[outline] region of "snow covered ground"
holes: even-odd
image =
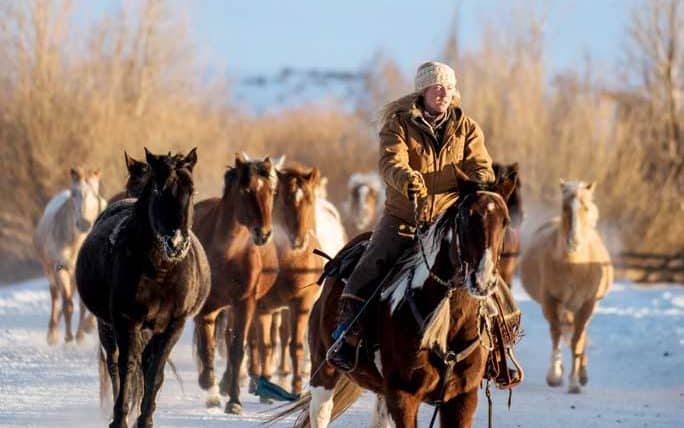
[[[526,335],[518,347],[517,354],[526,371],[525,383],[514,391],[511,411],[506,408],[507,393],[494,391],[494,427],[684,427],[684,287],[674,285],[643,288],[627,283],[617,283],[601,304],[590,325],[589,384],[580,395],[569,395],[564,388],[552,389],[546,386],[544,378],[550,356],[547,325],[538,306],[527,298],[516,283],[514,288],[524,314],[523,322]],[[106,425],[106,415],[99,408],[95,336],[89,336],[85,344],[48,346],[45,339],[49,307],[49,296],[45,279],[31,281],[0,288],[0,427],[97,427]],[[204,406],[204,393],[198,388],[191,348],[190,323],[187,329],[172,355],[183,380],[183,389],[168,371],[158,401],[155,422],[159,427],[249,427],[259,425],[273,410],[273,406],[259,404],[257,399],[243,390],[244,416],[227,416],[219,409],[207,410]],[[357,427],[368,421],[374,398],[368,393],[332,426]],[[482,392],[475,426],[486,426],[487,416],[486,400]],[[428,426],[432,406],[422,406],[419,426]],[[570,367],[569,352],[565,350],[565,366]],[[290,426],[291,418],[278,425]]]

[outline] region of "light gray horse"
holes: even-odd
[[[52,304],[47,337],[48,344],[55,344],[59,337],[58,328],[59,318],[63,313],[65,322],[65,342],[73,340],[71,321],[73,310],[73,296],[75,292],[74,270],[76,258],[83,242],[100,212],[106,207],[107,201],[99,195],[100,171],[84,172],[78,169],[71,169],[72,184],[70,189],[60,192],[49,201],[35,231],[34,242],[37,254],[49,283]],[[89,314],[86,318],[86,310],[81,302],[79,322],[76,338],[80,343],[85,334],[94,328],[94,318]],[[61,310],[59,299],[61,294]]]

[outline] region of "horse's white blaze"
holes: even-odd
[[[326,389],[323,387],[313,387],[311,390],[311,400],[309,408],[309,414],[312,428],[325,428],[329,424],[333,407],[333,390]]]
[[[174,248],[180,246],[180,245],[183,241],[183,237],[181,231],[178,229],[176,229],[171,241]]]
[[[492,254],[491,248],[487,248],[484,253],[477,270],[476,275],[478,283],[484,285],[490,284],[491,282],[495,280],[494,272],[495,268],[495,263]]]
[[[487,205],[487,210],[490,211],[494,211],[494,210],[496,206],[493,202],[489,202]]]
[[[381,354],[380,350],[377,350],[374,354],[374,362],[376,367],[382,376],[382,369]]]
[[[295,204],[297,205],[301,204],[302,201],[304,197],[304,193],[302,189],[301,188],[297,188],[297,189],[294,196],[295,198]]]
[[[371,428],[386,428],[393,427],[394,424],[390,417],[387,407],[386,400],[381,395],[376,395],[376,403],[374,407],[370,422],[368,426]]]

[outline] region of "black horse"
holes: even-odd
[[[141,392],[140,414],[137,421],[137,427],[151,427],[157,393],[163,381],[164,366],[173,347],[181,335],[186,318],[196,315],[210,291],[210,276],[208,263],[201,245],[191,231],[193,208],[193,187],[192,170],[197,160],[194,148],[187,156],[153,155],[146,150],[146,159],[150,168],[149,177],[138,200],[123,200],[111,205],[99,218],[80,250],[76,268],[76,280],[80,295],[87,308],[97,316],[100,342],[106,353],[106,361],[115,400],[111,427],[126,427],[130,405],[137,406]]]

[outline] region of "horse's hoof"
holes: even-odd
[[[572,384],[569,386],[568,393],[573,394],[579,394],[581,391],[581,389],[579,385],[575,384]]]
[[[562,386],[563,381],[562,378],[558,377],[547,376],[546,379],[548,386],[553,387],[557,387]]]
[[[56,330],[51,330],[48,332],[47,339],[47,343],[52,346],[53,345],[57,344],[59,340],[59,332],[55,329]]]
[[[136,428],[152,428],[153,426],[152,418],[147,417],[143,419],[142,416],[137,419],[136,424]]]
[[[240,404],[241,403],[232,402],[230,402],[226,404],[225,413],[230,414],[240,415],[242,412],[242,408]]]
[[[84,341],[85,337],[85,333],[83,331],[79,331],[76,336],[76,341],[79,345],[80,344]]]
[[[282,369],[282,368],[278,370],[278,375],[282,377],[285,377],[290,375],[291,374],[291,370],[287,369]]]
[[[66,343],[69,343],[73,341],[74,339],[74,338],[73,334],[67,334],[64,339]]]
[[[582,368],[580,371],[579,381],[581,386],[585,386],[588,382],[588,375],[586,369],[587,368]]]
[[[213,396],[208,398],[207,399],[205,403],[205,404],[207,408],[217,408],[221,407],[221,401],[219,397],[217,396]]]
[[[260,403],[263,404],[267,404],[269,405],[274,404],[274,400],[266,397],[260,397]]]
[[[253,377],[250,377],[250,379],[248,387],[248,391],[251,395],[252,394],[256,393],[257,387],[256,383]]]
[[[292,386],[292,390],[293,394],[297,395],[301,395],[303,387],[303,383],[301,379],[295,379],[297,380],[293,380]]]

